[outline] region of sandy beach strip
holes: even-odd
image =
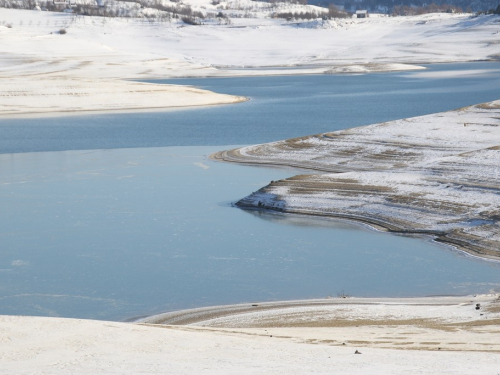
[[[500,299],[498,294],[472,296],[387,299],[341,298],[322,300],[261,303],[216,307],[169,313],[171,317],[189,317],[193,321],[188,325],[169,325],[146,323],[125,323],[56,318],[9,316],[0,316],[0,372],[12,374],[139,374],[192,373],[226,374],[240,373],[245,374],[269,373],[280,374],[300,373],[359,374],[459,374],[495,373],[500,363]]]

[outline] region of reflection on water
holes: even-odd
[[[0,314],[20,314],[112,319],[123,319],[144,314],[201,306],[253,301],[324,297],[343,291],[356,296],[399,296],[478,293],[498,289],[500,265],[467,258],[454,251],[433,245],[426,240],[390,235],[369,230],[359,225],[311,217],[273,214],[235,209],[229,204],[267,184],[270,180],[288,177],[298,172],[290,169],[270,169],[211,162],[205,156],[219,149],[214,147],[172,147],[156,148],[58,152],[0,155],[0,164],[3,168],[0,178],[0,236],[2,243],[0,258]]]
[[[288,225],[308,227],[317,227],[356,230],[364,228],[368,228],[369,226],[357,222],[326,217],[310,216],[302,214],[286,214],[278,212],[260,210],[250,209],[245,209],[245,212],[258,218],[273,223],[277,223],[283,225]]]

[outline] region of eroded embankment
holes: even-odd
[[[329,172],[325,174],[305,174],[279,181],[275,181],[237,202],[238,207],[273,210],[283,212],[336,217],[359,221],[393,232],[432,235],[437,241],[452,245],[472,255],[492,259],[500,259],[500,100],[447,112],[322,134],[223,151],[212,155],[213,159],[231,162],[290,166]]]

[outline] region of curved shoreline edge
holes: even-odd
[[[228,105],[242,103],[250,100],[250,98],[234,95],[234,101],[223,101],[204,104],[181,105],[167,106],[139,107],[130,107],[102,109],[63,109],[56,111],[27,112],[5,113],[0,114],[0,120],[5,119],[36,118],[67,116],[80,116],[100,114],[127,113],[138,113],[145,112],[149,113],[156,112],[160,112],[172,110],[192,109],[223,105]]]
[[[264,166],[284,166],[326,173],[299,175],[279,181],[274,181],[234,204],[240,208],[341,219],[359,222],[375,229],[398,234],[429,236],[436,242],[452,247],[473,257],[491,261],[500,261],[500,174],[497,169],[500,164],[500,100],[446,112],[361,127],[218,152],[209,156],[212,160]]]
[[[188,86],[165,84],[161,84],[124,80],[107,80],[75,78],[70,79],[58,78],[50,80],[50,88],[53,92],[46,92],[49,80],[43,79],[28,82],[22,78],[7,79],[0,92],[4,99],[0,106],[0,119],[11,118],[17,118],[69,116],[110,113],[124,113],[148,111],[165,111],[169,110],[241,103],[250,100],[246,97],[216,93],[211,91]],[[21,92],[17,88],[21,86],[29,88]],[[26,100],[32,104],[26,105]]]
[[[226,78],[258,77],[288,75],[358,74],[383,73],[424,70],[427,68],[411,63],[365,63],[363,64],[348,64],[323,67],[317,64],[309,68],[293,68],[281,70],[274,67],[260,69],[246,69],[234,70],[230,68],[208,71],[191,76],[187,70],[182,76],[146,77],[138,79],[92,79],[80,77],[62,78],[50,78],[50,86],[47,78],[27,81],[22,77],[14,77],[6,80],[0,92],[5,102],[0,105],[0,119],[11,118],[25,118],[45,116],[73,116],[106,113],[123,113],[149,111],[161,111],[241,103],[250,100],[248,97],[218,93],[191,86],[146,82],[151,79]],[[31,98],[32,106],[26,105],[27,98]],[[25,87],[24,91],[18,90],[20,86]],[[47,92],[47,86],[51,88],[52,92]],[[58,92],[54,92],[53,87],[57,87]]]
[[[187,332],[207,332],[254,337],[287,339],[297,343],[317,344],[333,347],[361,347],[367,350],[378,348],[402,350],[433,351],[459,351],[463,353],[469,351],[500,352],[500,343],[497,339],[498,327],[500,323],[500,299],[498,294],[418,297],[406,298],[363,298],[344,296],[336,298],[284,301],[217,306],[177,311],[151,316],[138,323],[142,326],[173,329],[181,329]]]
[[[279,69],[279,66],[233,70],[229,67],[222,69],[211,69],[207,67],[193,74],[188,69],[177,76],[173,75],[129,78],[107,79],[94,79],[80,76],[60,77],[44,77],[43,72],[38,80],[28,80],[22,76],[9,77],[4,80],[0,93],[4,100],[0,107],[0,119],[11,118],[25,118],[45,116],[73,116],[106,113],[122,113],[148,111],[161,111],[241,103],[251,99],[242,96],[217,93],[191,86],[148,82],[153,79],[224,78],[261,77],[287,75],[359,74],[382,73],[425,70],[425,67],[410,62],[398,63],[383,62],[385,63],[358,63],[323,66],[319,63],[307,68],[296,67],[288,69]],[[444,63],[437,61],[430,64]],[[469,62],[478,62],[478,60],[470,60]],[[492,59],[480,61],[496,61]],[[32,105],[26,105],[27,100]]]
[[[391,375],[424,373],[435,375],[447,373],[475,374],[479,371],[485,373],[496,373],[498,368],[500,309],[499,294],[455,297],[396,298],[390,299],[339,298],[324,300],[254,303],[180,311],[172,314],[198,320],[187,324],[127,323],[78,319],[19,316],[0,316],[0,334],[7,339],[0,342],[0,372],[12,374],[26,374],[26,369],[35,368],[41,373],[67,374],[69,367],[73,373],[91,374],[107,374],[111,372],[123,374],[154,374],[165,373],[186,374],[209,373],[214,374],[255,373],[320,373],[345,374],[354,369],[363,373]]]
[[[132,320],[130,323],[172,325],[205,325],[215,319],[240,316],[249,313],[258,313],[262,316],[270,312],[284,310],[291,308],[310,308],[314,309],[332,306],[440,306],[466,305],[479,302],[496,304],[500,302],[500,296],[493,294],[485,295],[445,296],[411,297],[353,297],[346,295],[335,298],[309,299],[281,301],[240,303],[236,304],[211,306],[166,312]]]

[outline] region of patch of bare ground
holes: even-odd
[[[496,314],[500,314],[500,298],[497,298],[497,299],[488,305],[485,309],[488,313]],[[500,331],[500,327],[499,325],[499,329]]]
[[[496,102],[491,102],[489,103],[485,103],[477,105],[478,108],[483,109],[500,109],[500,103]]]

